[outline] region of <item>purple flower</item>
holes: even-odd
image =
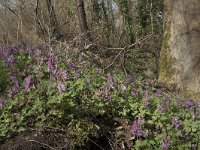
[[[144,84],[143,84],[139,79],[138,84],[142,89],[143,91],[147,89],[146,88]]]
[[[134,89],[132,89],[131,94],[131,96],[135,97],[137,95],[137,91],[134,87]]]
[[[28,68],[29,68],[30,71],[34,70],[33,69],[33,65],[31,63]]]
[[[15,84],[15,88],[17,92],[20,88],[19,83],[19,82],[16,76],[15,75],[11,75],[11,78],[14,84]]]
[[[157,97],[161,97],[161,91],[162,90],[158,89],[155,94]]]
[[[87,76],[86,79],[87,83],[89,83],[90,84],[92,80],[90,76]]]
[[[66,86],[63,84],[65,83],[59,82],[57,86],[59,93],[65,92],[66,90]]]
[[[7,62],[10,66],[10,64],[14,63],[14,58],[15,60],[14,55],[9,55],[6,60],[6,64]]]
[[[104,98],[107,100],[111,100],[112,98],[109,94],[109,86],[108,85],[104,85]]]
[[[38,59],[39,61],[39,59],[42,55],[42,53],[40,49],[36,48],[36,53],[35,53],[37,61]]]
[[[162,141],[162,147],[161,145],[162,149],[162,150],[166,150],[171,147],[171,142],[169,138],[163,138]]]
[[[146,93],[145,91],[144,96],[144,103],[143,104],[146,109],[149,105],[150,101],[150,97],[147,91]]]
[[[114,87],[114,80],[110,73],[107,75],[107,78],[109,85],[113,90]]]
[[[133,76],[128,75],[129,76],[126,76],[125,81],[126,85],[128,83],[133,83],[134,81],[132,77]]]
[[[191,99],[189,99],[186,103],[189,109],[190,108],[194,106],[194,101]]]
[[[0,59],[3,59],[4,55],[4,48],[0,47]]]
[[[60,69],[55,69],[54,72],[55,77],[58,79],[61,77],[62,73]]]
[[[172,122],[173,128],[174,126],[177,130],[180,126],[180,121],[178,117],[172,117]]]
[[[68,59],[67,61],[67,65],[68,65],[70,69],[75,68],[75,64],[73,63],[72,59]]]
[[[153,85],[153,81],[149,79],[148,79],[146,83],[147,87],[151,87]]]
[[[10,99],[15,93],[15,89],[14,88],[10,88],[8,91],[7,95]]]
[[[15,86],[17,91],[19,91],[20,88],[18,79],[17,79],[13,82],[15,82]]]
[[[25,78],[24,81],[24,85],[25,91],[29,91],[30,89],[31,84],[32,80],[32,76],[29,76]]]
[[[64,80],[70,79],[69,78],[66,70],[65,70],[63,71],[62,72],[62,76]]]
[[[138,118],[137,116],[137,119],[133,121],[131,128],[131,134],[135,137],[140,137],[144,136],[144,132],[141,127],[143,119],[140,115]]]
[[[11,54],[17,54],[17,50],[18,51],[16,46],[14,45],[11,46],[7,49],[10,55]]]
[[[48,59],[48,60],[47,64],[48,68],[49,73],[50,71],[53,67],[53,59],[51,55]]]
[[[162,112],[163,110],[164,112],[162,105],[160,104],[158,104],[157,107],[158,110]]]
[[[168,109],[169,107],[170,103],[171,102],[167,99],[166,98],[162,104],[158,104],[157,109],[158,107],[158,110],[163,112],[164,111]]]
[[[4,98],[0,97],[0,111],[3,107],[3,99]]]
[[[75,73],[75,77],[78,78],[81,76],[81,70],[77,70]]]

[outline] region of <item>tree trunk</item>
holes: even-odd
[[[123,16],[124,21],[126,30],[126,33],[130,42],[130,44],[133,44],[135,42],[135,38],[133,33],[132,22],[132,16],[130,12],[132,10],[129,10],[130,6],[129,5],[130,1],[126,0],[120,0],[118,1],[119,5],[119,8]]]
[[[200,98],[200,4],[199,0],[164,0],[164,35],[162,47],[160,55],[160,62],[159,81],[165,85],[170,88],[176,89],[182,93],[188,96],[196,98]]]
[[[60,40],[62,36],[60,32],[59,25],[57,21],[57,19],[53,4],[52,5],[52,0],[46,0],[47,7],[49,15],[50,26],[51,38],[55,38],[56,40]]]
[[[82,33],[85,33],[86,37],[90,40],[91,40],[91,36],[89,32],[88,33],[89,29],[87,23],[86,15],[84,5],[84,1],[82,0],[76,0],[77,12],[78,17],[79,21],[80,28]]]

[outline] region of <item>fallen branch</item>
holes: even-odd
[[[59,150],[55,148],[54,148],[49,145],[45,143],[40,142],[35,140],[29,140],[26,142],[34,142],[38,144],[42,145],[51,149],[52,150]]]
[[[124,54],[123,53],[124,56],[122,57],[125,57],[125,52],[130,49],[131,49],[137,45],[138,44],[139,44],[144,41],[150,38],[152,35],[150,35],[146,37],[138,40],[134,43],[130,45],[128,45],[121,49],[121,50],[113,60],[110,65],[109,65],[105,68],[103,69],[106,70],[112,66],[113,66],[114,63],[123,52]],[[123,68],[123,69],[125,69],[124,65]],[[126,71],[124,70],[125,72],[126,75]],[[118,47],[117,49],[119,49]]]
[[[106,150],[103,148],[91,139],[89,137],[88,140],[89,140],[98,147],[102,150]]]

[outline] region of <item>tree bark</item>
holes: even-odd
[[[160,55],[160,62],[159,81],[165,85],[170,88],[176,89],[185,95],[196,98],[200,98],[200,4],[199,0],[164,0],[164,35],[162,47]]]
[[[52,0],[46,0],[47,7],[49,15],[50,27],[51,34],[51,38],[55,38],[56,40],[60,40],[62,36],[60,32],[59,26],[56,15],[53,4],[52,5]]]
[[[85,33],[86,37],[90,40],[91,40],[91,36],[89,32],[88,32],[89,30],[87,22],[85,10],[84,5],[84,1],[82,0],[76,0],[77,12],[78,17],[79,21],[80,28],[82,33]]]
[[[130,11],[132,10],[129,10],[130,6],[129,5],[130,1],[128,0],[120,0],[118,1],[120,12],[121,10],[121,13],[123,16],[125,27],[126,33],[130,42],[130,44],[136,43],[135,42],[135,38],[133,33],[132,22],[132,16],[130,15]]]

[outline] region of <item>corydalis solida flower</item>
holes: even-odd
[[[67,62],[68,67],[71,69],[76,67],[72,60],[73,59],[68,59]]]
[[[59,69],[55,69],[53,73],[55,74],[53,75],[57,78],[55,79],[59,79],[61,77],[62,73],[63,72]]]
[[[15,74],[16,73],[11,72],[10,75],[10,77],[15,86],[16,91],[19,91],[20,87],[19,82]]]
[[[4,57],[4,48],[2,47],[0,47],[0,59],[3,59]]]
[[[4,108],[3,107],[3,99],[4,98],[0,97],[0,109]]]
[[[32,76],[29,76],[25,78],[24,81],[24,85],[25,91],[29,91],[30,89],[31,84],[32,82],[32,78],[33,80]]]
[[[146,84],[149,88],[150,87],[153,85],[153,81],[149,79],[150,80],[147,80]]]
[[[146,93],[145,91],[144,95],[144,99],[143,104],[146,109],[149,105],[150,101],[150,96],[147,91]]]
[[[180,126],[180,121],[178,117],[172,117],[172,122],[173,128],[174,126],[177,130]]]
[[[109,85],[113,90],[114,88],[114,80],[111,74],[109,73],[107,76],[107,78]]]
[[[68,75],[67,70],[63,70],[62,73],[62,78],[65,80],[69,79]]]
[[[131,132],[134,137],[140,137],[144,136],[144,131],[143,131],[141,126],[142,124],[143,118],[140,116],[136,118],[137,119],[133,121],[131,128]]]
[[[162,146],[161,144],[162,150],[166,150],[170,148],[171,147],[171,143],[170,139],[165,137],[165,138],[162,139]]]
[[[13,63],[14,63],[15,58],[14,55],[9,55],[6,59],[6,63],[10,65]]]
[[[112,98],[109,94],[109,86],[108,85],[104,85],[104,98],[107,100],[112,100]]]
[[[137,94],[137,89],[133,88],[135,89],[132,89],[131,94],[131,96],[135,97]]]
[[[64,83],[60,82],[59,82],[57,86],[59,93],[65,92],[66,91],[66,87]]]
[[[133,83],[134,81],[132,77],[132,76],[129,75],[125,77],[125,79],[124,83],[129,84]]]
[[[47,63],[48,71],[49,73],[50,71],[53,67],[53,59],[51,55],[48,59]]]
[[[190,108],[194,106],[194,101],[191,99],[189,99],[189,101],[188,99],[186,103],[188,108]]]
[[[7,92],[8,92],[7,95],[9,98],[13,97],[15,93],[15,88],[14,87],[10,88]]]
[[[162,90],[158,89],[155,94],[157,97],[161,97],[162,95],[161,96],[161,91]]]
[[[170,104],[170,103],[169,99],[164,99],[163,103],[162,104],[158,104],[157,109],[158,107],[158,110],[162,112],[163,111],[167,110],[169,108]]]
[[[78,78],[80,78],[81,74],[81,70],[77,70],[75,73],[75,77]]]
[[[87,83],[89,83],[90,84],[92,80],[91,76],[87,76],[86,79]]]

